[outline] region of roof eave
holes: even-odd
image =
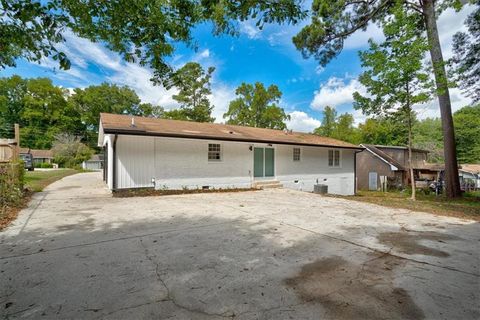
[[[143,130],[139,129],[131,130],[133,129],[104,128],[103,131],[106,134],[122,134],[126,135],[149,136],[179,138],[192,139],[207,140],[226,141],[260,143],[291,145],[309,146],[316,147],[334,148],[356,150],[364,150],[363,147],[333,145],[319,144],[303,143],[297,142],[279,141],[275,141],[264,139],[238,138],[217,137],[213,136],[203,135],[194,135],[196,136],[171,133],[166,133],[150,132]]]

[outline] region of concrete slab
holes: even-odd
[[[234,193],[202,194],[141,198],[113,198],[103,184],[99,173],[84,173],[64,178],[37,195],[14,223],[0,234],[0,314],[1,318],[112,319],[344,319],[478,319],[480,315],[480,225],[472,221],[389,208],[283,189]]]

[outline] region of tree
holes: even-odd
[[[477,8],[466,20],[465,23],[469,32],[458,32],[453,37],[453,49],[454,55],[450,62],[453,64],[456,75],[456,79],[461,89],[476,102],[480,102],[480,5],[480,1],[476,0]]]
[[[27,81],[19,76],[15,75],[8,78],[0,78],[0,114],[2,115],[0,118],[0,137],[13,137],[13,129],[15,122],[23,126],[22,115],[24,107],[23,99],[27,91]]]
[[[455,140],[449,92],[444,62],[439,39],[436,20],[440,11],[452,5],[458,10],[462,5],[460,0],[413,0],[409,1],[389,0],[373,0],[369,1],[347,0],[341,1],[319,0],[312,3],[311,23],[303,28],[293,39],[294,44],[302,53],[305,58],[313,55],[323,67],[342,51],[345,39],[350,36],[358,30],[365,30],[371,22],[376,23],[392,13],[392,9],[400,3],[405,13],[418,15],[419,19],[418,31],[426,31],[429,44],[429,50],[434,72],[442,122],[445,159],[446,190],[447,196],[451,198],[461,196],[456,153]]]
[[[291,119],[278,104],[279,104],[282,93],[276,85],[270,85],[267,89],[260,81],[253,84],[242,83],[236,90],[237,98],[230,102],[228,111],[222,116],[228,119],[226,123],[230,124],[283,130],[287,128],[285,121]]]
[[[329,106],[326,106],[323,111],[323,116],[321,124],[322,125],[314,130],[314,134],[320,135],[322,136],[331,137],[336,127],[336,123],[337,113],[335,109]]]
[[[60,62],[60,67],[67,70],[70,66],[69,58],[60,49],[59,44],[64,41],[64,34],[70,30],[81,37],[105,43],[109,49],[119,53],[126,61],[134,61],[151,67],[155,73],[153,79],[156,83],[164,80],[172,73],[172,68],[163,57],[172,55],[177,44],[181,42],[195,48],[195,42],[192,36],[192,31],[197,25],[209,22],[213,23],[213,33],[217,35],[224,33],[235,34],[238,26],[235,22],[255,19],[259,28],[265,23],[296,23],[306,15],[296,0],[270,1],[265,0],[253,1],[169,1],[139,0],[134,2],[122,0],[101,1],[89,0],[82,1],[72,0],[47,0],[43,1],[31,0],[0,0],[0,9],[3,17],[0,24],[0,68],[15,66],[16,59],[25,58],[31,61],[39,61],[43,58],[50,57]]]
[[[59,134],[55,136],[55,141],[52,148],[55,163],[59,164],[61,167],[74,168],[80,165],[84,161],[90,159],[94,151],[81,142],[80,138],[76,136],[67,134]]]
[[[352,114],[348,113],[344,113],[339,116],[338,115],[336,127],[331,137],[340,140],[349,142],[353,144],[357,144],[361,143],[358,129],[354,127],[354,118]]]
[[[377,44],[372,40],[368,41],[370,45],[368,50],[359,52],[362,67],[367,69],[360,75],[359,80],[367,88],[368,96],[362,96],[359,92],[354,92],[354,107],[361,110],[368,115],[381,115],[393,117],[408,128],[408,157],[412,190],[412,200],[415,200],[415,182],[412,158],[413,126],[415,115],[412,107],[416,104],[423,103],[429,100],[432,85],[428,74],[422,64],[421,58],[429,48],[426,40],[419,32],[417,27],[419,16],[403,12],[403,7],[398,7],[393,12],[393,16],[384,17],[383,28],[386,40],[381,44]]]
[[[442,131],[441,124],[441,120],[438,118],[427,118],[422,120],[421,120],[414,123],[413,132],[413,143],[416,148],[427,150],[429,151],[429,162],[444,163],[443,152]],[[455,126],[456,131],[458,126]]]
[[[405,145],[409,142],[407,141],[408,133],[404,124],[394,121],[391,117],[387,118],[383,116],[377,116],[373,118],[367,118],[364,123],[359,124],[358,129],[359,140],[361,143],[379,145]]]
[[[213,122],[215,119],[211,117],[211,113],[214,106],[210,105],[209,96],[211,92],[210,80],[215,68],[210,66],[205,72],[200,64],[195,62],[189,62],[174,73],[168,83],[167,88],[177,87],[180,93],[173,95],[173,99],[177,101],[180,105],[180,109],[165,112],[163,117],[178,120],[184,120],[200,122]]]
[[[141,116],[151,116],[155,114],[159,115],[163,114],[162,110],[157,107],[150,104],[142,103],[140,99],[133,90],[125,86],[118,86],[113,84],[103,83],[102,85],[90,86],[84,89],[77,88],[69,99],[69,103],[72,107],[80,112],[82,121],[86,126],[84,138],[90,147],[95,147],[97,142],[97,137],[100,113],[106,113],[125,114]]]
[[[480,105],[475,106],[468,106],[461,109],[454,113],[454,121],[457,134],[458,156],[460,163],[480,163]]]

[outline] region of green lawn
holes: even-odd
[[[25,174],[25,187],[35,192],[39,192],[43,190],[47,186],[52,183],[67,176],[72,175],[79,172],[78,170],[68,169],[61,169],[59,170],[37,171],[27,171]]]
[[[405,192],[392,192],[358,191],[358,195],[346,197],[348,199],[377,204],[389,207],[408,209],[414,211],[420,211],[443,215],[453,216],[476,220],[480,220],[480,191],[465,193],[462,198],[451,200],[443,196],[436,196],[433,194],[426,195],[420,192],[417,193],[417,201],[410,200],[410,194]]]

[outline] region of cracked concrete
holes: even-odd
[[[140,198],[112,198],[104,186],[98,173],[84,173],[64,178],[37,195],[10,227],[0,233],[0,317],[7,319],[251,319],[349,319],[374,318],[478,319],[480,295],[480,224],[470,221],[378,206],[283,189],[235,193],[203,194]]]

